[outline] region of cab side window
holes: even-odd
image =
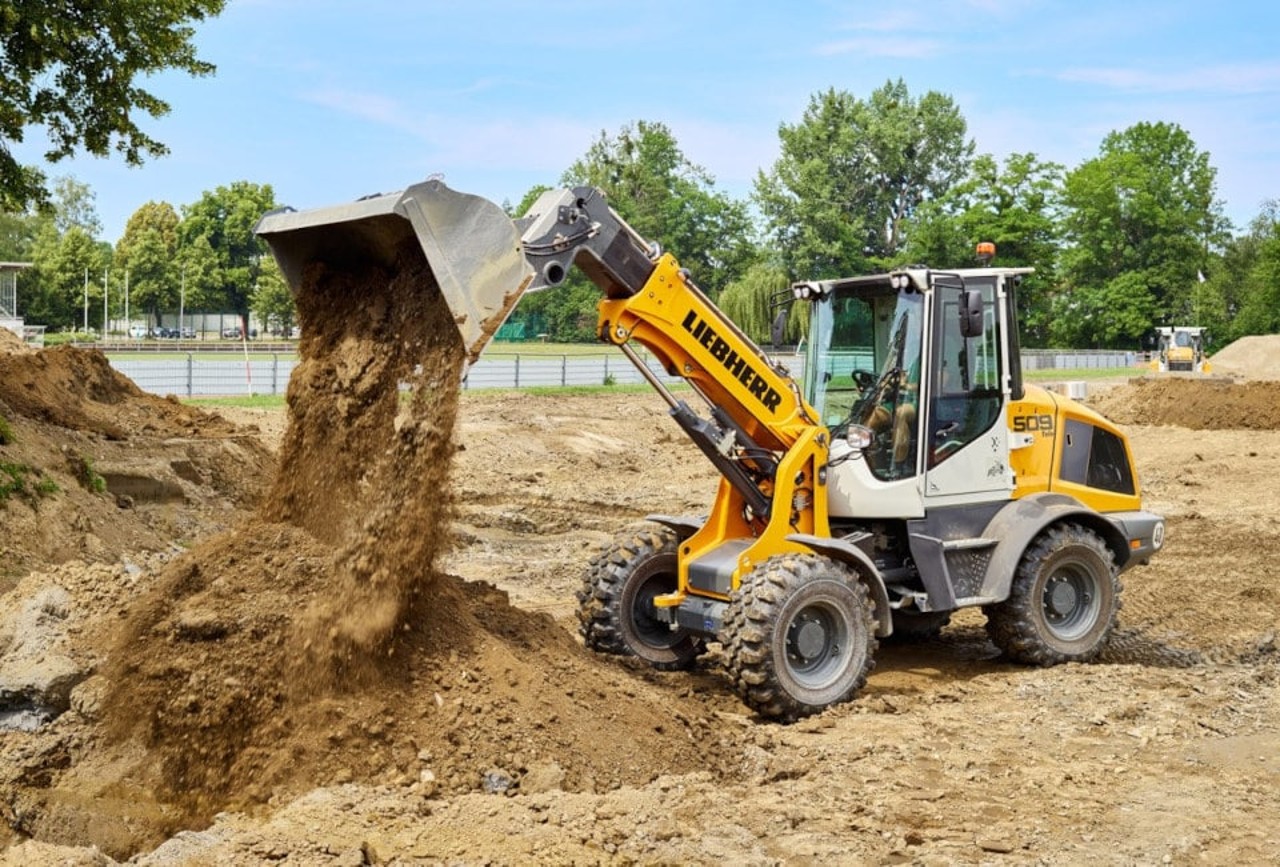
[[[1001,404],[1000,330],[996,312],[995,283],[992,279],[985,282],[970,281],[963,288],[959,283],[938,285],[940,319],[936,326],[939,359],[930,410],[930,433],[929,464],[936,467],[999,422]],[[977,337],[965,338],[960,334],[959,295],[965,288],[982,290],[984,331]]]

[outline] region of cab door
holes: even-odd
[[[1013,488],[1013,475],[1008,462],[1009,436],[1005,415],[1008,364],[1005,331],[1002,281],[999,275],[966,276],[935,274],[929,395],[922,447],[924,454],[926,508],[1008,498]],[[961,334],[960,314],[961,294],[965,289],[981,291],[983,333],[967,338]]]

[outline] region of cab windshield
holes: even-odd
[[[911,288],[895,290],[884,280],[835,288],[831,295],[816,304],[813,322],[814,327],[805,368],[806,392],[824,423],[832,427],[848,423],[868,425],[876,406],[887,402],[890,413],[896,404],[914,400],[920,377],[924,295]]]

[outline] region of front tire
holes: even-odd
[[[685,629],[675,628],[657,617],[653,601],[656,596],[676,591],[678,579],[678,537],[672,529],[639,523],[618,535],[590,564],[578,594],[580,632],[587,647],[602,653],[635,656],[662,670],[678,670],[690,667],[703,648],[702,639]]]
[[[1068,662],[1085,662],[1094,659],[1103,649],[1114,627],[1120,604],[1121,587],[1111,551],[1097,534],[1077,524],[1053,526],[1041,534],[1025,552],[1017,570],[1008,600],[986,608],[988,635],[1009,658],[1020,662],[1045,666]]]
[[[728,672],[740,697],[760,715],[790,722],[851,698],[866,682],[877,646],[868,591],[849,566],[827,557],[810,554],[791,554],[772,557],[747,574],[730,601],[720,637],[726,651]]]

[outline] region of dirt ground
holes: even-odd
[[[1119,631],[1101,663],[1032,670],[1001,661],[975,613],[964,613],[934,642],[882,647],[867,686],[855,701],[790,726],[756,720],[733,695],[713,651],[690,673],[659,673],[584,651],[575,637],[573,594],[589,555],[621,528],[649,513],[700,514],[715,491],[715,475],[650,394],[587,395],[464,394],[458,407],[453,469],[432,492],[452,516],[452,547],[422,549],[436,564],[391,595],[411,615],[393,635],[373,634],[376,657],[341,652],[358,644],[332,604],[353,597],[366,610],[386,599],[351,595],[350,575],[369,585],[381,553],[361,548],[362,528],[388,528],[388,503],[414,519],[409,494],[370,499],[371,480],[398,462],[379,457],[367,476],[338,469],[338,490],[374,521],[307,529],[271,508],[285,502],[313,517],[333,503],[299,504],[296,485],[272,480],[270,450],[291,467],[285,412],[226,411],[221,419],[184,408],[183,432],[134,424],[97,436],[82,418],[48,418],[0,391],[0,413],[18,432],[0,457],[45,467],[64,493],[0,505],[12,589],[0,599],[2,667],[66,660],[65,703],[53,720],[0,734],[0,811],[9,829],[3,863],[280,864],[445,863],[1272,863],[1280,845],[1280,656],[1275,645],[1280,593],[1266,569],[1280,554],[1280,424],[1266,414],[1280,404],[1280,386],[1170,377],[1115,386],[1091,401],[1125,425],[1137,457],[1147,507],[1169,517],[1168,547],[1149,565],[1126,573]],[[57,444],[68,439],[101,466],[113,448],[145,455],[198,442],[196,482],[176,478],[182,498],[130,500],[78,487]],[[400,438],[373,450],[413,461],[429,457]],[[308,646],[293,643],[318,609],[329,627]],[[33,544],[27,528],[49,525],[62,549]],[[169,478],[169,456],[133,475]],[[84,544],[86,516],[103,543]],[[248,456],[227,467],[227,445]]]

